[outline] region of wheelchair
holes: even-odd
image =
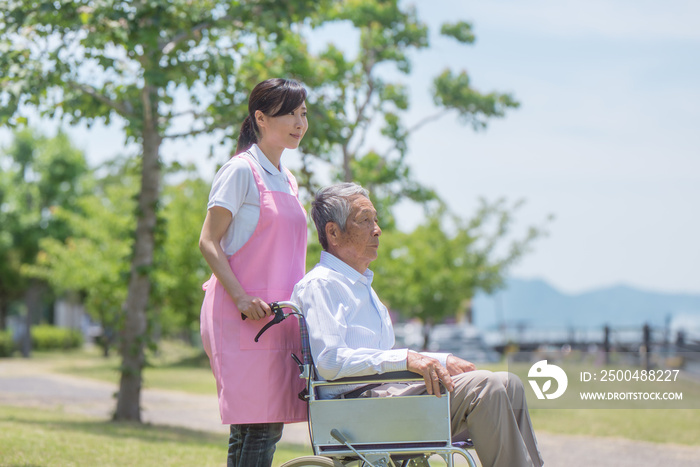
[[[300,309],[295,303],[287,301],[270,303],[275,317],[262,328],[256,339],[271,326],[292,315],[298,319],[301,333],[303,361],[291,354],[300,369],[300,378],[307,380],[307,387],[300,396],[308,402],[309,431],[314,455],[300,457],[286,463],[281,467],[341,467],[346,466],[369,467],[411,467],[428,466],[428,458],[435,455],[440,456],[448,467],[453,467],[455,455],[462,456],[470,467],[477,465],[467,449],[472,447],[470,442],[452,443],[450,415],[450,398],[446,396],[420,395],[396,397],[366,397],[335,399],[319,399],[318,389],[325,386],[348,384],[364,385],[397,382],[423,382],[422,376],[406,371],[325,381],[318,378],[312,361],[305,321]],[[292,310],[285,314],[284,309]]]

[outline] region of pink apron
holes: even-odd
[[[258,332],[271,318],[254,321],[249,319],[243,320],[233,301],[214,275],[203,286],[205,294],[201,312],[200,325],[203,344],[216,380],[222,424],[297,422],[307,420],[306,404],[297,397],[305,383],[299,377],[299,370],[291,356],[292,351],[301,357],[301,347],[297,319],[288,319],[266,331],[256,344],[254,338]],[[267,302],[289,300],[294,286],[304,275],[307,240],[306,212],[298,200],[298,191],[294,177],[285,169],[294,195],[267,190],[252,161],[245,155],[240,155],[250,164],[260,195],[260,217],[253,236],[228,260],[232,270],[247,294],[261,298]]]

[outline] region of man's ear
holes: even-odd
[[[339,225],[336,223],[331,221],[326,223],[325,228],[326,238],[328,242],[329,248],[333,246],[337,246],[339,242],[338,243],[339,236],[341,232]]]

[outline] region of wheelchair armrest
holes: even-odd
[[[416,381],[423,381],[423,377],[419,374],[408,371],[397,371],[363,376],[341,378],[324,382],[324,384],[368,384],[382,382],[382,383]]]

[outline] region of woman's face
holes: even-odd
[[[259,111],[256,112],[257,124],[261,131],[261,141],[267,146],[274,146],[287,149],[296,149],[299,145],[308,128],[307,115],[307,109],[304,101],[300,106],[288,114],[272,117],[266,115]]]

